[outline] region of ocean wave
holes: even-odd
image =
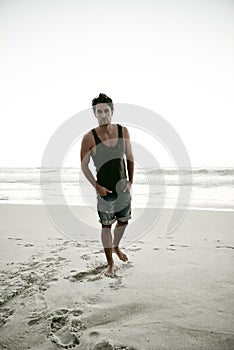
[[[153,168],[141,169],[136,167],[135,176],[135,184],[140,185],[144,185],[149,183],[162,184],[173,186],[205,186],[209,187],[214,186],[234,186],[234,168],[191,168],[193,169],[183,168],[178,169],[170,168]],[[32,186],[37,186],[41,184],[46,184],[51,185],[60,183],[65,184],[70,186],[85,185],[87,181],[82,173],[81,175],[79,168],[2,168],[0,170],[0,182],[4,187],[4,184],[29,184]]]
[[[184,167],[173,168],[171,167],[166,167],[142,168],[136,165],[135,170],[136,173],[153,174],[162,174],[166,175],[167,174],[172,175],[180,173],[185,174],[209,174],[230,175],[234,175],[234,167],[206,167],[208,168],[200,167],[190,167],[192,168]],[[62,174],[80,174],[80,167],[50,167],[52,168],[46,167],[37,167],[29,168],[31,167],[21,168],[8,168],[0,167],[0,175],[13,174],[17,174],[19,175],[36,173],[37,174],[44,174],[48,173],[49,174],[53,173]]]
[[[0,201],[4,201],[9,200],[9,197],[7,196],[0,196]]]
[[[234,174],[234,167],[229,167],[231,168],[177,168],[179,169],[171,168],[158,168],[138,169],[137,168],[136,173],[142,173],[154,175],[180,175],[178,174],[184,175],[188,174],[189,175],[217,175],[226,176],[230,175],[233,176]]]

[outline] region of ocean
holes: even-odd
[[[141,169],[136,166],[134,180],[134,184],[132,187],[132,206],[141,208],[158,206],[168,208],[174,208],[177,202],[181,190],[183,197],[181,203],[188,208],[208,210],[225,210],[234,211],[234,168],[230,167],[180,169],[179,171],[175,168],[155,168]],[[96,193],[94,189],[84,177],[80,169],[74,167],[52,168],[24,167],[26,168],[0,168],[0,203],[43,204],[45,201],[51,204],[62,204],[62,200],[71,205],[83,205],[96,206]],[[188,197],[191,191],[191,195],[188,199]]]

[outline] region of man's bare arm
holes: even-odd
[[[88,180],[93,186],[95,189],[96,187],[96,181],[94,177],[89,168],[90,157],[91,151],[91,138],[89,134],[87,134],[83,137],[81,145],[80,157],[81,163],[81,168],[84,174]]]
[[[127,165],[128,177],[131,184],[133,183],[134,169],[134,159],[131,146],[130,137],[128,130],[125,126],[123,129],[123,135],[125,142],[125,152],[127,161]]]
[[[83,138],[81,145],[80,157],[81,161],[81,168],[84,174],[88,180],[93,186],[100,195],[100,196],[104,196],[108,193],[112,193],[113,192],[104,187],[98,184],[92,173],[89,168],[90,157],[91,153],[91,149],[93,148],[92,141],[92,137],[93,136],[88,133]]]

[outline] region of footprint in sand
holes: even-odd
[[[133,267],[133,263],[131,261],[127,261],[124,265],[123,263],[122,265],[115,268],[115,275],[111,282],[109,283],[109,287],[112,289],[117,290],[121,288],[124,288],[123,281],[123,275],[121,273],[132,267]],[[120,271],[120,275],[119,273]]]
[[[105,337],[105,338],[98,339],[99,333],[94,331],[89,334],[90,342],[90,343],[89,349],[92,350],[137,350],[137,349],[131,346],[130,347],[120,344],[114,344],[112,341]]]
[[[0,327],[4,325],[7,321],[10,316],[14,313],[14,310],[12,310],[8,308],[0,308]]]
[[[134,252],[135,252],[143,249],[137,246],[133,246],[129,248],[128,247],[127,251]]]
[[[103,339],[98,340],[92,348],[91,346],[91,350],[113,350],[114,348],[113,346],[107,338],[103,338]]]
[[[22,240],[22,238],[16,237],[17,238],[13,237],[8,237],[9,240]]]
[[[46,301],[44,297],[41,293],[39,293],[35,295],[35,299],[33,301],[35,306],[36,306],[30,316],[30,320],[28,321],[28,325],[31,326],[39,323],[41,319],[45,317],[47,310],[47,305]]]
[[[179,245],[175,244],[170,244],[169,247],[165,248],[168,250],[170,250],[175,251],[177,247],[178,248],[189,248],[189,246],[187,245],[182,245],[184,244]]]
[[[224,246],[218,245],[220,246],[216,246],[216,248],[223,248],[230,249],[234,249],[234,246],[226,245],[222,245]]]
[[[83,332],[86,328],[85,324],[79,319],[79,315],[83,313],[82,309],[78,308],[73,310],[64,309],[56,310],[48,315],[49,321],[48,333],[47,337],[53,342],[57,345],[61,347],[66,349],[70,349],[76,347],[80,342],[79,338],[80,338]]]
[[[106,265],[104,264],[91,269],[86,271],[82,271],[78,272],[74,270],[72,270],[70,275],[65,277],[65,279],[67,279],[72,282],[80,281],[82,282],[83,280],[92,281],[100,279],[100,278],[104,271],[106,267]]]
[[[84,280],[89,281],[95,281],[100,279],[100,278],[105,276],[106,266],[106,264],[102,264],[100,265],[85,271],[81,271],[71,270],[69,275],[63,278],[67,279],[72,282],[76,282],[78,281],[83,282]],[[120,271],[125,270],[133,266],[133,264],[130,260],[120,267],[116,268],[115,272],[116,271]],[[122,278],[120,277],[116,272],[114,277],[118,279],[118,280]],[[119,282],[118,285],[120,284]]]
[[[89,261],[87,260],[92,260],[92,256],[96,256],[103,253],[103,249],[98,249],[100,250],[91,251],[91,254],[90,252],[88,253],[83,253],[80,257],[84,260]]]
[[[109,283],[109,287],[114,290],[118,290],[121,286],[122,288],[122,277],[117,276],[119,277],[116,278],[115,276],[116,280],[117,281],[111,282]]]
[[[82,254],[80,257],[84,260],[91,260],[91,255],[89,254]]]

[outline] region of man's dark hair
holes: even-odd
[[[111,98],[106,95],[102,93],[100,93],[99,96],[93,99],[92,102],[93,111],[95,112],[95,106],[100,103],[104,103],[108,104],[111,109],[112,113],[114,109],[113,103]]]

